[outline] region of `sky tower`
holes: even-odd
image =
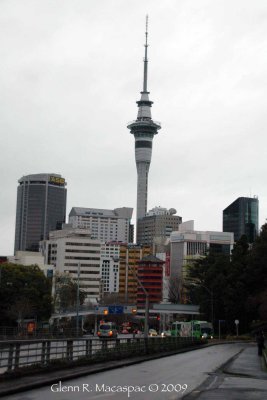
[[[135,156],[137,171],[137,198],[136,221],[136,233],[137,229],[138,220],[146,216],[147,208],[148,175],[152,152],[152,144],[154,135],[157,134],[159,129],[161,128],[160,123],[153,121],[151,115],[151,107],[153,102],[149,100],[149,93],[147,89],[148,65],[147,51],[148,47],[147,39],[148,37],[148,16],[146,16],[145,49],[144,65],[143,88],[141,92],[141,97],[139,101],[137,101],[138,109],[137,119],[129,124],[126,128],[130,129],[130,133],[134,135],[135,139]]]

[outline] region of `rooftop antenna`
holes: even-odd
[[[147,72],[148,66],[147,51],[148,45],[147,41],[148,35],[148,15],[146,15],[146,28],[145,37],[146,35],[145,44],[144,46],[145,48],[144,68],[144,75],[143,88],[143,92],[147,92]]]

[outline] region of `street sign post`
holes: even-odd
[[[226,321],[224,320],[220,320],[218,321],[219,325],[219,341],[221,337],[221,331],[220,326],[221,328],[221,323],[224,323]]]
[[[236,319],[235,321],[236,329],[236,335],[238,338],[238,332],[239,320]]]

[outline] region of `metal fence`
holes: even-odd
[[[196,345],[203,343],[193,338],[159,337],[154,338],[134,338],[112,339],[85,338],[77,339],[70,338],[65,340],[59,339],[28,340],[20,341],[16,340],[0,341],[0,374],[25,367],[47,367],[52,365],[60,367],[71,365],[75,362],[87,363],[107,360],[118,359],[147,354],[165,352]]]

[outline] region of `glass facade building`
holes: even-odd
[[[249,243],[253,243],[258,233],[258,216],[259,202],[256,197],[251,198],[245,197],[240,197],[227,207],[223,211],[223,232],[233,232],[235,241],[239,240],[242,235],[246,235]]]
[[[56,174],[35,174],[22,177],[19,181],[17,192],[16,226],[15,231],[15,244],[14,248],[15,252],[19,250],[24,251],[39,251],[39,242],[48,238],[49,232],[53,230],[60,229],[65,220],[66,214],[66,194],[67,192],[65,179]]]

